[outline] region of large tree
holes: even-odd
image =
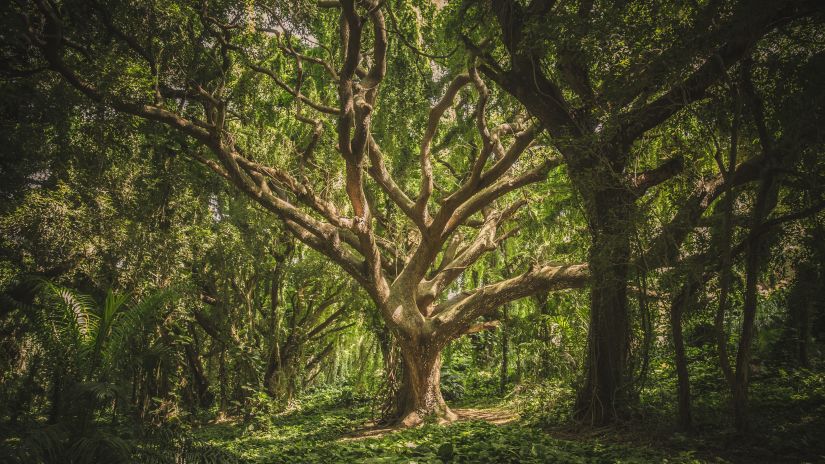
[[[728,188],[761,178],[766,166],[777,167],[770,153],[748,159],[698,182],[694,193],[682,202],[646,252],[633,256],[632,245],[640,215],[639,204],[650,189],[680,175],[688,161],[701,163],[701,156],[690,153],[650,157],[650,151],[639,147],[645,139],[671,137],[665,129],[679,113],[705,98],[714,85],[731,81],[730,70],[749,58],[759,43],[769,40],[772,33],[791,24],[808,21],[822,14],[822,3],[800,1],[618,2],[584,1],[577,2],[495,0],[468,6],[462,39],[480,60],[479,70],[520,101],[532,116],[539,120],[563,158],[570,177],[583,202],[591,243],[588,262],[592,277],[589,340],[585,378],[577,406],[579,417],[600,425],[622,416],[631,397],[629,359],[631,324],[628,303],[628,287],[638,269],[648,270],[673,265],[686,236],[696,227],[703,212]]]
[[[27,42],[20,45],[30,53],[21,59],[26,70],[50,69],[93,102],[119,112],[163,124],[196,143],[183,147],[188,154],[239,189],[280,220],[293,235],[348,273],[367,293],[398,340],[404,364],[398,420],[410,426],[430,414],[449,421],[455,417],[442,398],[439,383],[442,350],[451,340],[473,330],[477,319],[508,302],[541,291],[585,286],[588,276],[586,264],[536,264],[514,277],[465,290],[455,284],[469,267],[519,230],[508,224],[529,201],[512,193],[544,180],[548,172],[562,163],[549,148],[535,143],[542,125],[526,117],[502,118],[508,103],[490,91],[477,70],[474,55],[456,72],[428,63],[430,76],[449,73],[431,100],[414,100],[412,108],[428,108],[421,133],[410,134],[405,119],[415,116],[393,110],[405,92],[403,75],[387,84],[387,69],[416,49],[400,31],[398,36],[407,48],[391,47],[385,2],[348,1],[301,5],[256,6],[231,2],[159,5],[112,2],[34,2],[17,7]],[[299,132],[302,123],[311,129],[306,144],[283,149],[284,139],[272,144],[269,130]],[[417,138],[418,170],[408,170],[396,139]],[[467,125],[475,131],[468,151],[449,134],[468,132]],[[432,16],[432,4],[403,11],[421,19]],[[448,183],[433,174],[436,158],[453,176]],[[263,115],[273,104],[276,116],[268,126]],[[402,96],[382,106],[384,93]],[[327,126],[334,126],[334,137],[325,136]],[[290,111],[277,107],[288,98]],[[435,157],[446,148],[450,159]],[[419,45],[424,27],[417,27]],[[389,157],[385,146],[395,147]]]

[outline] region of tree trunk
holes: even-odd
[[[757,287],[762,255],[766,252],[762,248],[764,237],[756,234],[777,203],[777,188],[772,168],[779,166],[785,153],[774,149],[774,143],[766,126],[763,105],[753,86],[750,73],[752,62],[748,59],[741,67],[743,90],[747,96],[764,154],[768,160],[763,170],[752,213],[752,219],[745,259],[745,288],[742,325],[736,361],[733,390],[734,419],[736,430],[742,433],[748,432],[748,392],[752,343],[755,332],[755,322],[758,298]]]
[[[762,248],[763,238],[758,235],[750,235],[745,258],[745,288],[742,325],[736,361],[736,371],[734,377],[733,394],[734,420],[737,431],[743,433],[748,431],[748,396],[749,374],[752,344],[755,333],[755,322],[758,298],[757,287],[762,255],[766,252]],[[756,198],[752,219],[751,234],[758,230],[776,204],[776,191],[772,173],[765,173]]]
[[[670,310],[671,325],[675,355],[675,361],[677,374],[678,406],[678,426],[683,430],[688,430],[692,427],[691,400],[689,376],[685,351],[682,327],[682,316],[690,295],[692,292],[691,283],[687,283],[681,290],[672,302]]]
[[[401,426],[409,427],[421,424],[426,418],[433,418],[440,423],[452,422],[458,417],[447,405],[443,398],[440,387],[441,352],[442,348],[436,344],[424,342],[415,344],[409,344],[401,342],[401,351],[403,362],[402,384],[398,393],[398,409],[399,413],[398,422]]]
[[[400,372],[402,368],[399,361],[397,341],[389,329],[383,323],[381,327],[377,332],[377,337],[382,356],[383,372],[381,391],[380,418],[382,422],[390,421],[395,419],[399,413],[399,405],[403,404],[399,397],[400,385],[399,378],[401,377]]]
[[[730,304],[729,296],[733,271],[732,266],[731,243],[734,226],[733,219],[735,197],[730,185],[726,182],[722,206],[723,210],[723,219],[720,239],[721,267],[719,277],[719,295],[718,306],[714,321],[714,325],[716,333],[716,343],[720,366],[728,386],[732,388],[734,381],[734,375],[730,363],[728,351],[728,333],[725,327],[725,317]],[[740,94],[736,91],[734,100],[732,125],[727,167],[720,163],[719,168],[728,178],[731,174],[737,162],[738,144],[738,135],[740,120]]]
[[[585,364],[586,376],[584,385],[579,393],[576,411],[577,417],[593,425],[605,425],[623,417],[627,404],[627,360],[629,341],[629,329],[627,297],[627,282],[629,271],[631,217],[632,213],[632,202],[616,189],[606,189],[596,194],[593,203],[595,207],[589,216],[592,241],[589,260],[589,267],[591,275],[591,308],[587,356]]]
[[[792,348],[791,355],[798,365],[805,368],[810,368],[809,345],[812,335],[812,318],[816,313],[818,278],[815,268],[809,263],[804,263],[796,267],[796,281],[788,298],[787,304],[789,309],[788,334],[786,335]]]
[[[220,397],[219,402],[219,417],[224,417],[227,415],[228,407],[227,379],[226,362],[226,346],[221,346],[221,350],[219,358],[219,393]]]
[[[509,305],[502,306],[502,319],[503,323],[501,327],[501,347],[502,353],[500,371],[500,380],[499,391],[501,395],[505,394],[507,388],[509,368],[509,332],[508,328],[509,316],[508,311]]]
[[[797,343],[797,357],[799,365],[805,368],[811,368],[809,356],[809,345],[811,337],[811,318],[812,310],[816,298],[811,298],[798,308],[800,313],[798,316],[797,327],[798,336]]]
[[[736,365],[736,370],[734,378],[733,393],[734,420],[737,431],[746,433],[748,429],[748,400],[749,368],[751,356],[751,348],[755,330],[754,326],[757,302],[757,285],[759,265],[759,248],[758,243],[751,243],[746,258],[746,285],[744,298],[742,327],[737,354]]]
[[[209,382],[204,372],[201,357],[195,345],[187,343],[184,347],[185,356],[191,372],[192,385],[195,398],[199,407],[204,408],[210,407],[215,397],[209,389]],[[190,330],[194,333],[194,327],[190,326]],[[197,338],[194,342],[197,343]]]

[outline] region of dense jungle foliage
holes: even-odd
[[[0,457],[2,463],[337,463],[825,462],[825,36],[825,5],[816,0],[145,0],[18,0],[0,5]]]

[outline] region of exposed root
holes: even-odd
[[[426,416],[417,411],[412,411],[401,417],[395,424],[400,428],[407,428],[419,426],[424,423],[428,416]],[[451,423],[459,419],[459,415],[446,406],[443,412],[434,414],[436,418],[435,422],[442,425]]]

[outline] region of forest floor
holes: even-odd
[[[808,385],[808,391],[819,391],[814,395],[797,395],[797,402],[778,401],[795,384],[780,380],[772,380],[755,390],[752,400],[756,432],[747,437],[738,436],[729,426],[720,428],[716,400],[696,401],[697,429],[691,434],[680,433],[672,427],[672,415],[662,415],[606,429],[579,426],[568,421],[542,420],[530,415],[517,413],[518,403],[490,399],[453,405],[461,420],[445,426],[430,424],[411,429],[397,429],[377,426],[371,419],[374,415],[368,403],[329,397],[311,399],[289,412],[278,414],[264,422],[208,424],[192,431],[201,444],[228,452],[240,462],[259,463],[647,463],[724,463],[825,462],[825,417],[821,385]]]
[[[497,407],[481,408],[453,408],[453,410],[458,416],[457,422],[468,421],[481,421],[496,425],[503,425],[518,420],[519,416],[516,412],[509,408],[502,406]],[[398,426],[392,425],[388,426],[374,421],[370,421],[365,426],[342,438],[343,441],[352,440],[357,440],[367,438],[379,438],[391,433],[403,431],[405,429]]]
[[[285,415],[274,420],[271,428],[247,430],[229,423],[207,426],[197,432],[198,439],[234,454],[240,462],[263,463],[452,463],[561,463],[618,462],[631,463],[654,462],[687,463],[697,462],[691,452],[658,449],[646,444],[613,442],[605,437],[556,433],[545,430],[533,423],[521,421],[515,413],[504,408],[457,408],[461,419],[446,426],[431,424],[411,429],[376,427],[369,419],[364,408],[345,407],[321,412],[306,411]]]

